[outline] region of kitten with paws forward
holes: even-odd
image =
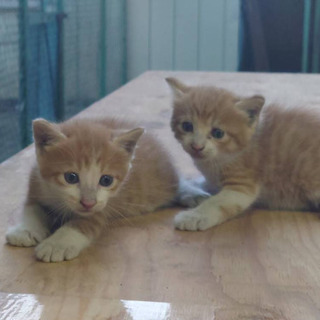
[[[175,199],[186,205],[196,205],[201,198],[207,196],[205,192],[184,182],[179,180],[168,154],[155,138],[141,128],[136,128],[130,123],[117,121],[113,119],[95,120],[84,119],[80,120],[70,120],[60,124],[51,123],[43,119],[33,120],[33,128],[37,160],[29,178],[29,190],[24,209],[22,223],[8,230],[6,237],[8,243],[15,246],[36,246],[36,255],[38,259],[47,262],[56,262],[75,258],[99,236],[109,217],[136,215],[153,211],[157,208],[171,204]]]
[[[301,108],[286,108],[273,104],[264,107],[265,98],[259,95],[248,97],[240,97],[227,90],[214,87],[196,87],[188,86],[174,78],[166,78],[167,82],[173,91],[173,110],[171,126],[176,138],[193,159],[195,164],[211,186],[218,186],[219,192],[203,202],[196,208],[180,212],[175,218],[175,226],[182,230],[204,230],[224,222],[240,214],[253,205],[271,209],[304,210],[320,208],[320,113]]]

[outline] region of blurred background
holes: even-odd
[[[32,142],[31,120],[38,117],[59,121],[70,117],[140,74],[147,70],[180,70],[278,72],[319,72],[320,54],[320,0],[0,0],[0,163]]]

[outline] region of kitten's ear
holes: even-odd
[[[187,92],[189,91],[189,87],[184,84],[175,78],[171,77],[165,79],[168,84],[172,90],[175,99],[177,99],[181,97]]]
[[[265,102],[265,98],[260,95],[256,95],[249,98],[242,99],[238,102],[237,102],[235,106],[240,109],[246,112],[247,113],[251,124],[257,119],[263,106]]]
[[[52,123],[44,119],[39,119],[33,120],[32,124],[33,128],[33,134],[36,147],[43,149],[48,146],[51,146],[65,139],[66,139],[66,137],[61,131],[57,124]]]
[[[118,136],[114,139],[114,143],[119,146],[123,148],[129,153],[132,154],[138,141],[141,136],[144,132],[144,129],[142,128],[137,128],[132,130],[131,130],[122,134]]]

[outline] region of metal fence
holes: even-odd
[[[314,72],[320,72],[320,0],[270,0],[266,1],[254,0],[69,0],[0,0],[0,162],[32,142],[31,122],[36,116],[59,121],[68,118],[121,85],[131,78],[148,69],[211,70],[229,70],[236,71],[238,63],[241,71]]]
[[[31,121],[37,117],[43,117],[50,120],[62,120],[68,118],[100,98],[126,81],[125,38],[125,25],[122,20],[125,16],[125,0],[0,0],[0,162],[32,142]],[[108,65],[108,58],[115,52],[118,58],[114,63]],[[117,76],[112,80],[110,76],[116,72]]]

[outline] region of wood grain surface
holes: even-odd
[[[28,320],[75,319],[101,319],[164,320],[179,319],[230,320],[234,319],[281,320],[320,319],[320,222],[318,214],[306,212],[289,212],[254,210],[222,225],[203,232],[183,232],[174,230],[172,220],[178,208],[167,209],[143,216],[122,220],[115,220],[100,239],[73,261],[49,264],[36,261],[33,248],[15,248],[5,244],[4,235],[7,228],[18,221],[26,192],[28,174],[34,158],[34,150],[31,146],[0,165],[1,231],[0,250],[0,319]],[[169,129],[170,107],[170,92],[164,81],[165,76],[175,76],[190,84],[212,84],[228,88],[242,94],[262,93],[267,97],[267,101],[276,100],[285,103],[297,103],[320,107],[320,75],[308,75],[230,73],[164,72],[148,72],[87,109],[77,116],[87,117],[111,115],[142,121],[147,129],[156,133],[171,151],[173,159],[181,172],[190,177],[198,175],[189,158],[176,143]]]

